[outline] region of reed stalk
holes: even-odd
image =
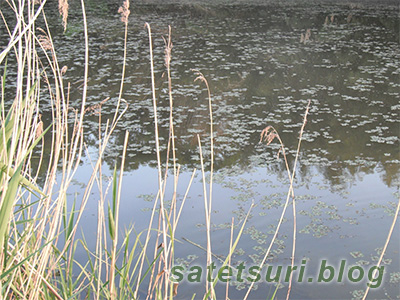
[[[199,80],[205,84],[207,90],[209,107],[210,129],[210,178],[209,185],[208,202],[207,197],[205,175],[201,145],[200,137],[198,134],[198,142],[200,155],[202,175],[203,177],[203,182],[205,213],[206,222],[207,242],[207,266],[211,265],[212,261],[211,236],[211,222],[212,200],[213,175],[214,171],[214,143],[213,120],[212,108],[211,93],[210,88],[207,80],[203,74],[198,70],[193,70],[196,76],[195,81]],[[208,283],[206,286],[206,292],[211,291],[211,298],[214,299],[215,295],[214,289],[212,283]]]
[[[284,158],[286,169],[288,173],[290,184],[285,203],[279,220],[275,231],[269,246],[259,266],[260,269],[265,263],[275,241],[277,236],[289,203],[290,198],[292,198],[293,208],[294,223],[293,240],[293,245],[291,263],[293,268],[294,263],[294,259],[296,236],[296,219],[295,200],[293,188],[293,182],[295,174],[298,158],[300,153],[300,149],[302,138],[303,132],[307,121],[307,117],[311,101],[309,101],[305,112],[303,121],[301,129],[299,135],[299,140],[296,153],[293,167],[291,172],[288,163],[284,144],[275,128],[271,126],[267,126],[261,133],[260,142],[266,141],[268,146],[275,138],[279,140],[280,147],[278,152],[278,156],[281,151]],[[252,282],[249,287],[245,295],[244,300],[247,299],[254,285],[254,282]],[[287,296],[288,300],[291,291],[292,273],[291,273],[289,286]]]
[[[387,247],[390,241],[395,225],[397,221],[400,210],[400,198],[399,198],[391,226],[390,228],[381,254],[376,265],[376,269],[374,271],[372,275],[372,278],[376,278],[376,275],[377,271],[381,264],[384,256],[386,252]],[[362,300],[365,300],[369,292],[371,285],[367,283],[367,287],[364,293]]]
[[[1,283],[10,282],[0,291],[5,298],[15,295],[24,299],[42,299],[50,294],[59,299],[65,299],[68,286],[61,282],[63,297],[54,283],[54,273],[58,271],[67,251],[69,260],[65,270],[66,277],[60,276],[70,282],[69,286],[81,289],[84,285],[71,283],[72,275],[72,264],[75,247],[71,245],[93,184],[94,176],[90,179],[78,213],[71,212],[68,222],[65,217],[66,197],[67,191],[80,163],[83,149],[83,129],[86,101],[88,70],[88,38],[84,2],[82,1],[85,38],[85,69],[81,108],[75,111],[73,122],[74,126],[72,133],[67,127],[71,122],[69,115],[70,108],[68,96],[64,95],[63,72],[59,66],[57,57],[43,9],[46,1],[42,1],[36,12],[32,1],[27,1],[27,10],[22,1],[9,1],[10,7],[16,14],[17,24],[12,34],[10,30],[10,41],[8,47],[0,53],[1,63],[12,49],[15,53],[18,71],[16,96],[8,118],[5,114],[4,91],[6,76],[2,77],[1,129],[2,133],[1,161],[6,163],[9,169],[19,166],[12,181],[3,176],[2,190],[8,192],[2,194],[1,205],[1,222],[7,246],[1,245],[0,258],[3,267]],[[43,157],[42,152],[35,177],[30,176],[30,172],[35,171],[30,164],[33,146],[45,135],[40,115],[40,77],[44,78],[50,96],[52,110],[51,137],[51,153],[47,159],[48,167],[44,186],[40,191],[24,177],[19,177],[20,171],[28,178],[37,178]],[[103,154],[111,133],[122,114],[118,114],[111,126],[99,153]],[[64,223],[66,239],[63,248],[54,252],[62,230],[61,223]],[[32,196],[19,186],[21,182],[26,182],[24,186],[38,191],[39,200],[33,200]],[[36,29],[35,22],[41,13],[46,26],[45,30]],[[21,233],[16,225],[21,217],[26,224]],[[18,203],[23,203],[26,209],[16,211],[14,207]],[[42,61],[38,55],[39,49],[43,52],[47,61]],[[102,160],[98,160],[94,172],[99,168]],[[55,189],[57,173],[60,178]],[[9,137],[11,142],[10,147],[6,141]],[[29,19],[28,25],[22,20]],[[47,73],[46,63],[51,74]],[[3,16],[7,29],[9,27]],[[80,274],[88,274],[83,270]],[[8,214],[10,222],[6,219]]]

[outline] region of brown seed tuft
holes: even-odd
[[[277,136],[275,129],[271,126],[267,126],[267,127],[263,129],[260,135],[260,139],[259,143],[263,142],[263,141],[267,143],[268,146]]]
[[[91,113],[95,115],[100,115],[101,113],[101,111],[102,105],[110,99],[110,97],[108,97],[106,98],[100,102],[101,103],[95,104],[90,106],[85,109],[85,113]]]
[[[41,114],[38,115],[39,118],[39,122],[36,129],[36,140],[43,132],[43,123],[41,119],[42,114],[41,116]]]
[[[38,39],[41,46],[44,50],[52,50],[52,45],[50,40],[48,36],[46,35],[38,35]]]
[[[60,15],[62,16],[62,20],[64,28],[64,32],[66,30],[67,24],[68,13],[69,7],[68,0],[59,0],[59,7],[58,7]]]
[[[125,0],[123,3],[123,4],[120,8],[119,6],[118,13],[122,14],[121,15],[121,21],[126,24],[128,23],[128,18],[130,14],[129,6],[130,6],[129,0]]]

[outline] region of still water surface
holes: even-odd
[[[165,150],[168,133],[168,97],[164,61],[164,38],[168,33],[168,24],[172,27],[172,76],[177,156],[183,170],[178,188],[182,201],[193,167],[200,167],[196,135],[203,139],[207,162],[209,123],[207,95],[203,85],[193,82],[195,75],[191,69],[200,69],[208,80],[211,88],[214,116],[216,172],[213,199],[212,229],[213,252],[223,259],[228,252],[231,219],[239,227],[252,202],[257,205],[253,210],[243,237],[233,258],[233,264],[259,264],[271,239],[286,198],[288,183],[283,161],[276,159],[277,146],[258,145],[261,129],[272,124],[280,133],[293,162],[298,135],[307,101],[312,100],[295,183],[297,206],[297,230],[296,265],[307,260],[307,275],[316,276],[320,260],[327,259],[330,265],[338,266],[341,260],[365,267],[366,273],[378,258],[392,220],[399,193],[399,77],[400,63],[398,10],[385,6],[335,5],[201,6],[162,5],[134,7],[130,18],[127,65],[124,97],[130,106],[115,134],[106,161],[111,167],[120,154],[125,129],[131,132],[123,191],[121,215],[123,224],[134,224],[138,232],[147,226],[157,187],[153,117],[149,74],[148,39],[143,23],[150,22],[153,32],[156,78],[162,146]],[[95,10],[89,13],[91,60],[89,96],[93,103],[112,97],[102,110],[111,114],[118,91],[122,60],[123,30],[117,15],[110,16]],[[206,246],[201,176],[198,172],[184,208],[177,234],[176,259],[184,264],[204,266],[206,253],[187,241]],[[305,283],[293,285],[292,298],[323,299],[356,299],[366,287],[366,280],[352,285],[345,279],[342,283],[328,284]],[[68,78],[72,83],[82,72],[83,48],[76,45],[82,38],[81,30],[71,17],[69,31],[58,39],[61,60],[69,67]],[[384,260],[385,274],[381,289],[371,291],[370,296],[375,299],[399,297],[399,233],[397,228]],[[293,218],[290,209],[268,262],[274,266],[290,264]],[[179,286],[178,299],[188,299],[195,291],[200,297],[205,285],[184,283]],[[265,299],[274,292],[275,286],[261,281],[251,295],[251,299]],[[230,292],[231,299],[242,299],[248,283],[233,282]],[[87,126],[89,145],[96,142],[96,116]],[[95,217],[88,214],[84,230],[95,232]],[[75,84],[71,99],[80,99],[79,83]],[[306,36],[308,28],[311,33],[309,40],[301,42],[301,35]],[[278,298],[284,297],[287,288],[278,290]],[[96,196],[88,210],[96,211]],[[222,297],[225,286],[219,285],[216,290]]]
[[[232,261],[233,265],[259,263],[269,244],[286,199],[288,181],[283,159],[276,160],[278,145],[266,146],[258,143],[261,130],[270,124],[279,131],[292,163],[307,102],[312,101],[303,139],[294,188],[296,196],[297,224],[296,264],[307,261],[307,275],[316,276],[321,259],[326,259],[330,265],[338,266],[341,259],[364,267],[366,272],[376,263],[390,227],[399,195],[399,128],[400,62],[398,6],[342,4],[288,5],[242,5],[138,5],[133,7],[129,22],[129,29],[126,78],[123,97],[130,105],[115,133],[105,160],[104,173],[111,175],[114,164],[121,154],[125,130],[131,132],[122,195],[121,221],[124,225],[134,224],[137,232],[147,227],[157,188],[157,178],[148,45],[148,37],[143,23],[150,22],[153,32],[156,80],[160,120],[160,133],[164,158],[168,135],[169,102],[164,62],[164,40],[171,24],[173,47],[171,60],[177,157],[182,169],[178,187],[178,202],[182,200],[193,169],[200,164],[197,143],[197,133],[202,138],[207,169],[209,169],[209,121],[207,93],[203,85],[193,81],[196,77],[191,69],[200,69],[208,80],[212,93],[215,139],[215,181],[213,197],[212,232],[212,251],[223,259],[228,252],[232,216],[237,232],[252,203],[256,204]],[[123,26],[113,7],[89,7],[90,57],[89,102],[94,104],[108,97],[112,98],[103,107],[103,120],[112,115],[118,93],[123,51]],[[186,202],[176,236],[182,243],[176,243],[176,259],[184,264],[205,266],[206,253],[188,241],[206,246],[204,207],[201,175],[198,171]],[[70,99],[79,105],[84,56],[83,39],[79,13],[71,13],[67,32],[63,35],[55,24],[55,40],[61,65],[68,65],[66,80],[71,82],[72,92]],[[358,299],[367,282],[352,284],[345,280],[341,283],[294,283],[291,299]],[[399,229],[397,225],[384,260],[385,272],[381,288],[370,292],[370,299],[398,299],[400,294]],[[290,264],[292,247],[293,215],[289,208],[268,263],[276,266]],[[97,196],[93,194],[83,223],[89,244],[96,229]],[[177,299],[190,299],[192,294],[203,295],[204,284],[181,283]],[[97,116],[92,116],[86,124],[86,141],[91,150],[97,143]],[[276,287],[261,281],[250,295],[250,299],[269,299]],[[249,284],[234,282],[230,290],[230,299],[242,299]],[[86,157],[74,189],[80,190],[91,169]],[[286,296],[287,282],[277,293],[279,299]],[[217,293],[223,298],[225,285],[217,285]],[[170,186],[166,197],[173,197]]]

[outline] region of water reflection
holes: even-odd
[[[312,104],[303,144],[301,176],[307,177],[308,166],[317,166],[321,173],[334,184],[359,172],[372,173],[379,171],[382,179],[389,187],[398,182],[399,164],[398,100],[399,94],[399,32],[397,12],[386,7],[374,7],[354,5],[333,6],[320,4],[312,8],[300,6],[179,6],[173,5],[151,6],[138,6],[133,12],[130,23],[127,77],[124,96],[131,106],[114,135],[113,153],[106,155],[106,160],[112,165],[119,154],[125,129],[131,132],[127,169],[137,169],[140,164],[154,165],[154,132],[149,72],[147,36],[142,26],[146,20],[153,26],[157,86],[160,120],[160,133],[165,142],[168,136],[168,112],[167,86],[164,74],[164,47],[162,37],[167,35],[167,25],[172,25],[174,43],[172,65],[176,141],[179,163],[190,168],[198,164],[196,133],[206,140],[209,128],[208,105],[205,89],[192,81],[196,77],[190,70],[194,68],[202,70],[210,82],[213,98],[215,126],[216,169],[234,165],[246,165],[257,162],[265,151],[270,152],[267,156],[270,160],[276,154],[257,145],[260,131],[269,123],[276,127],[289,147],[295,145],[307,99],[312,99]],[[89,24],[91,53],[90,84],[89,99],[94,104],[108,97],[112,99],[103,107],[103,119],[112,112],[119,87],[119,75],[121,71],[123,34],[118,18],[92,13]],[[69,67],[66,80],[73,82],[71,99],[80,99],[80,82],[75,82],[82,70],[83,50],[79,27],[71,16],[69,31],[56,39],[62,63]],[[94,116],[86,126],[88,144],[95,144],[97,120]],[[307,43],[300,43],[301,35],[308,30],[312,33]]]
[[[258,144],[261,129],[272,124],[280,133],[292,160],[306,104],[311,98],[311,108],[304,136],[295,189],[298,201],[300,243],[297,250],[298,258],[316,258],[340,256],[361,264],[376,262],[377,244],[382,245],[382,229],[390,226],[396,189],[399,185],[399,79],[400,61],[398,8],[382,6],[338,5],[319,4],[311,7],[303,5],[234,5],[217,6],[195,5],[139,5],[134,8],[130,18],[127,75],[123,96],[130,106],[114,134],[113,139],[104,160],[112,169],[121,152],[126,129],[131,132],[124,180],[137,184],[123,191],[123,220],[130,224],[134,215],[138,232],[147,224],[146,210],[153,206],[144,200],[154,198],[156,183],[155,146],[147,36],[143,26],[146,21],[152,24],[160,124],[164,158],[169,128],[169,106],[164,63],[164,43],[161,37],[167,35],[168,24],[172,26],[173,54],[171,65],[172,70],[177,158],[185,171],[199,165],[196,134],[201,135],[207,157],[209,128],[207,93],[202,85],[194,82],[193,68],[201,70],[209,81],[213,99],[215,139],[216,175],[213,234],[216,254],[226,253],[227,238],[232,215],[240,223],[253,200],[258,206],[253,212],[242,242],[243,249],[234,254],[235,263],[242,261],[257,263],[265,252],[265,243],[271,236],[287,192],[287,174],[282,162],[276,160],[277,147]],[[89,103],[94,104],[111,97],[102,107],[103,125],[113,112],[120,85],[123,47],[123,27],[117,14],[111,14],[106,5],[89,10],[90,54]],[[78,107],[80,103],[84,52],[80,12],[70,14],[68,31],[64,34],[55,24],[53,29],[61,65],[69,66],[65,79],[71,83],[71,102]],[[191,239],[201,245],[205,245],[200,178],[196,178],[177,236]],[[286,221],[269,262],[287,262],[291,254],[290,240],[292,225]],[[90,147],[97,144],[98,116],[90,115],[85,122],[86,142]],[[186,245],[176,252],[183,262],[197,262],[194,253],[202,260],[204,253]],[[322,289],[299,286],[292,297],[317,299],[324,295]],[[387,256],[394,260],[390,271],[398,270],[398,249],[391,248]],[[348,297],[354,287],[346,287],[338,297]],[[50,117],[44,105],[43,122],[49,122]],[[339,292],[335,286],[325,287],[333,294]],[[254,297],[265,298],[265,292],[255,292]],[[189,174],[183,171],[181,181],[188,181]],[[378,296],[388,291],[393,295],[394,287],[390,286]],[[362,260],[354,252],[363,250]],[[85,229],[91,231],[92,222],[88,222]],[[191,230],[194,224],[198,224],[198,230]]]

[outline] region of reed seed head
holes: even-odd
[[[260,139],[259,143],[263,142],[263,141],[267,143],[268,146],[274,139],[278,137],[278,136],[275,129],[271,126],[267,126],[267,127],[263,129],[260,135]]]
[[[62,20],[64,28],[64,32],[66,30],[67,24],[68,13],[69,7],[68,0],[59,0],[59,7],[58,7],[60,15],[62,16]]]
[[[130,12],[129,8],[130,4],[129,0],[125,0],[123,3],[123,5],[119,7],[118,12],[119,13],[121,14],[121,21],[126,24],[128,23],[128,18],[130,14]]]

